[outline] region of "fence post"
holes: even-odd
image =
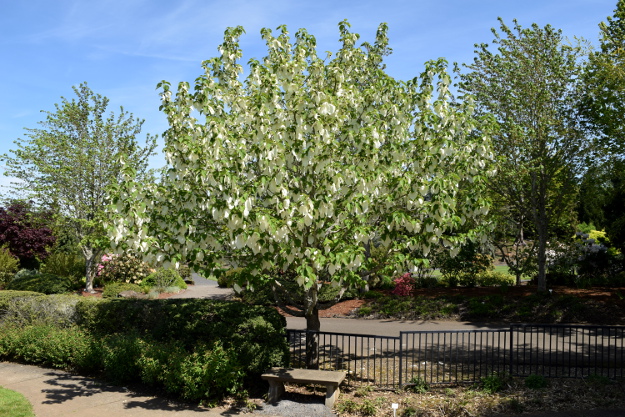
[[[404,332],[400,330],[399,351],[399,387],[397,388],[401,389],[402,388],[403,376],[403,337]]]
[[[514,348],[513,341],[513,333],[514,335],[513,328],[514,324],[510,324],[510,337],[509,358],[509,375],[512,376],[513,374],[513,352]]]

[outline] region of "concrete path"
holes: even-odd
[[[181,404],[166,399],[135,393],[125,388],[112,386],[92,378],[72,374],[62,371],[14,363],[0,362],[0,386],[21,393],[32,403],[36,417],[64,417],[69,416],[92,417],[165,417],[169,416],[184,417],[198,416],[207,417],[233,416],[245,413],[231,412],[223,408],[208,408]]]
[[[386,320],[352,319],[348,318],[320,318],[322,332],[331,332],[385,336],[399,336],[400,331],[433,331],[456,330],[485,330],[508,329],[510,325],[504,324],[489,324],[474,322],[442,321],[438,320],[416,321]],[[302,330],[306,328],[306,323],[304,318],[298,317],[287,317],[287,329]]]
[[[233,294],[233,290],[229,288],[219,288],[217,281],[209,280],[195,273],[192,273],[192,278],[195,284],[193,285],[189,285],[187,289],[168,298],[197,298],[220,299],[229,299]]]

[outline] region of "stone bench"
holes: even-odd
[[[284,382],[307,384],[318,384],[326,386],[326,393],[325,404],[328,408],[332,408],[339,395],[339,384],[346,378],[346,371],[328,371],[322,370],[300,369],[270,368],[266,373],[261,375],[261,378],[268,381],[270,386],[269,389],[268,402],[272,403],[277,402],[285,390],[284,386]]]

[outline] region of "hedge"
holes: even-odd
[[[249,373],[261,373],[271,366],[285,362],[288,357],[288,347],[285,337],[286,320],[274,308],[259,306],[252,306],[237,302],[208,300],[204,299],[176,299],[154,300],[130,299],[110,299],[97,302],[85,300],[76,305],[79,326],[83,327],[95,334],[104,335],[135,332],[141,336],[148,336],[159,342],[178,341],[189,351],[198,343],[212,344],[219,341],[223,344],[224,349],[235,348],[243,366]]]
[[[34,293],[0,291],[0,305],[4,304],[0,319],[0,360],[16,360],[98,374],[116,383],[142,383],[164,389],[170,394],[193,401],[213,401],[241,391],[246,380],[258,382],[258,375],[270,367],[286,365],[289,351],[285,336],[286,320],[273,308],[249,306],[242,303],[199,299],[159,300],[115,299],[98,299],[64,295],[45,296]]]

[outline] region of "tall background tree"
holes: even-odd
[[[146,176],[148,159],[156,145],[156,138],[148,135],[143,147],[137,141],[143,121],[135,118],[120,107],[120,115],[106,114],[109,99],[95,93],[84,83],[73,89],[77,97],[71,100],[63,98],[61,104],[55,104],[55,112],[44,111],[47,115],[40,128],[26,129],[26,137],[16,140],[17,149],[11,151],[13,155],[2,155],[7,167],[5,175],[18,178],[23,182],[14,185],[39,204],[52,209],[58,214],[58,219],[75,234],[86,263],[86,290],[92,291],[95,266],[108,242],[108,238],[103,225],[105,221],[105,208],[109,199],[109,187],[121,180],[122,158],[131,166],[139,179]]]
[[[600,22],[600,49],[590,54],[584,77],[585,85],[585,93],[580,107],[587,121],[594,130],[610,153],[618,155],[622,160],[625,153],[625,12],[625,0],[619,0],[613,16],[607,18],[607,22]]]
[[[604,152],[598,162],[599,166],[588,173],[584,178],[582,185],[582,194],[578,205],[581,219],[587,222],[591,222],[598,228],[605,228],[611,242],[625,252],[625,89],[625,0],[619,0],[613,16],[607,18],[607,22],[600,22],[600,48],[590,54],[587,69],[584,75],[585,88],[580,110],[590,132],[598,138]]]
[[[490,187],[503,221],[517,229],[510,237],[519,243],[528,225],[534,236],[538,270],[538,291],[546,291],[547,242],[561,220],[571,218],[576,192],[576,177],[583,173],[589,146],[584,130],[580,128],[575,113],[581,86],[583,47],[566,44],[560,31],[548,26],[541,28],[535,24],[528,28],[523,28],[515,21],[511,29],[499,18],[500,30],[493,29],[495,50],[484,44],[478,45],[473,63],[465,66],[470,71],[462,76],[461,90],[475,94],[478,112],[493,114],[498,124],[498,130],[493,139],[493,147],[499,159],[498,172],[490,181]]]
[[[300,29],[293,42],[284,26],[276,38],[268,28],[261,31],[269,53],[263,60],[250,60],[249,76],[241,83],[239,38],[243,31],[242,27],[227,29],[220,57],[203,62],[204,74],[196,80],[194,89],[182,81],[174,95],[168,82],[161,83],[163,108],[171,125],[165,135],[168,170],[160,185],[144,189],[129,181],[123,183],[113,210],[119,214],[111,230],[121,251],[128,248],[167,262],[185,261],[208,274],[228,265],[245,268],[247,282],[237,282],[250,288],[278,284],[272,271],[295,273],[297,283],[305,292],[305,305],[300,314],[306,317],[308,330],[319,330],[318,291],[325,282],[342,287],[363,285],[370,266],[366,248],[379,244],[398,270],[410,270],[416,262],[405,249],[427,253],[432,245],[443,245],[453,253],[468,239],[480,240],[481,221],[461,234],[460,227],[471,219],[483,220],[488,205],[482,194],[491,156],[488,137],[471,135],[477,122],[472,116],[472,101],[454,102],[449,91],[450,80],[443,61],[430,63],[422,76],[408,82],[397,81],[384,72],[383,57],[389,52],[386,25],[380,25],[375,42],[357,45],[358,35],[349,31],[347,21],[339,24],[341,47],[333,60],[317,57],[314,37]],[[460,200],[458,191],[470,185],[473,190]]]

